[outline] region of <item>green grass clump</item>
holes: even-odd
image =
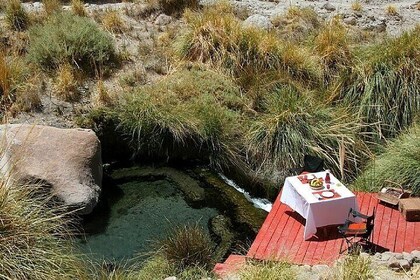
[[[214,246],[208,234],[199,226],[196,224],[194,225],[179,226],[173,229],[166,238],[161,243],[160,251],[170,264],[172,264],[176,267],[178,271],[182,271],[188,268],[200,267],[209,269],[214,264],[212,258]]]
[[[100,30],[98,26],[88,18],[76,16],[70,13],[62,12],[64,13],[55,14],[50,17],[45,24],[39,25],[30,29],[30,45],[28,54],[29,60],[46,70],[57,69],[59,65],[68,64],[76,68],[80,68],[88,72],[92,73],[99,70],[101,66],[111,62],[115,55],[115,50],[113,41],[110,35]]]
[[[325,279],[332,279],[353,280],[366,280],[375,279],[374,272],[371,267],[371,262],[369,258],[366,258],[359,255],[349,255],[344,258],[344,260],[339,263],[336,267],[332,269],[330,273]]]
[[[344,88],[342,92],[342,98],[353,107],[363,122],[371,125],[371,129],[375,134],[377,138],[383,138],[394,137],[403,129],[407,127],[412,123],[413,119],[420,111],[420,28],[419,26],[411,31],[403,33],[400,37],[386,39],[385,41],[363,49],[356,57],[361,62],[353,68],[352,75],[348,80],[351,81]]]
[[[260,262],[255,261],[247,263],[238,273],[241,280],[255,280],[257,279],[274,280],[280,279],[285,280],[291,280],[296,279],[296,274],[291,267],[289,263],[277,261],[266,261]]]
[[[33,187],[23,186],[6,186],[2,179],[0,185],[0,279],[88,279],[86,268],[84,264],[76,255],[69,240],[69,219],[64,215],[64,211],[58,207],[54,207],[49,197],[42,195],[40,191],[34,191]]]
[[[279,170],[286,171],[300,165],[305,154],[315,154],[326,160],[327,166],[339,174],[352,177],[358,169],[358,163],[363,150],[357,148],[359,144],[357,135],[360,129],[357,120],[344,109],[326,107],[317,103],[292,85],[277,84],[273,87],[271,92],[265,95],[263,102],[263,112],[256,118],[247,134],[247,144],[249,157],[258,163],[268,166],[268,171]]]
[[[349,38],[347,29],[343,25],[338,19],[332,19],[331,21],[325,24],[324,28],[319,31],[314,40],[314,50],[319,55],[324,66],[324,81],[326,85],[333,80],[338,78],[343,75],[341,71],[347,71],[352,61]]]
[[[28,27],[29,23],[29,17],[27,13],[24,9],[20,1],[21,0],[9,0],[7,1],[5,13],[6,11],[6,20],[9,25],[12,29],[20,31],[24,30]]]
[[[189,70],[181,70],[168,76],[155,85],[142,87],[135,91],[124,96],[113,110],[113,114],[120,130],[131,139],[136,151],[140,153],[157,156],[167,156],[182,152],[185,156],[191,153],[196,157],[207,159],[215,167],[228,166],[236,163],[237,159],[236,135],[241,131],[239,110],[244,106],[240,97],[239,90],[227,77],[212,71],[206,70],[193,69]]]
[[[176,52],[181,58],[192,61],[197,61],[226,69],[235,77],[239,77],[245,73],[258,74],[267,71],[277,71],[288,77],[311,84],[318,83],[320,70],[314,62],[313,57],[304,49],[293,44],[279,39],[275,34],[255,28],[244,28],[240,20],[235,17],[232,7],[227,4],[223,3],[205,8],[203,12],[198,13],[187,11],[184,15],[188,30],[181,36],[176,45]]]
[[[387,146],[384,152],[376,158],[358,179],[354,182],[354,188],[361,190],[376,192],[380,190],[382,186],[390,186],[397,187],[392,182],[396,183],[412,190],[416,195],[420,194],[420,179],[418,175],[420,172],[420,125],[417,124],[409,130],[401,135]]]

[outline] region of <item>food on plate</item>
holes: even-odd
[[[314,178],[316,179],[312,179],[310,182],[310,186],[314,188],[319,188],[323,186],[323,182],[322,178]]]

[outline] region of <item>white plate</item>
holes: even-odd
[[[325,191],[321,193],[321,197],[322,196],[326,198],[330,198],[334,196],[334,193],[330,191]]]

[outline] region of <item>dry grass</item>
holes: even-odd
[[[27,13],[21,4],[20,0],[8,0],[7,4],[6,5],[6,20],[8,24],[12,29],[20,31],[24,30],[28,27],[29,23],[29,17]]]
[[[122,18],[119,12],[115,10],[109,10],[105,12],[105,13],[102,17],[101,22],[105,29],[113,33],[123,33],[126,29],[126,27]]]
[[[350,42],[347,30],[340,20],[336,19],[333,19],[326,24],[322,30],[316,35],[314,42],[314,48],[316,53],[320,56],[324,66],[324,80],[326,84],[339,77],[342,70],[347,70],[351,63],[352,59],[352,55],[349,46]]]
[[[356,1],[352,3],[351,7],[353,11],[357,11],[359,12],[363,10],[363,7],[359,0],[356,0]]]
[[[93,104],[98,107],[104,106],[107,107],[111,106],[115,103],[114,102],[109,93],[108,90],[104,84],[104,83],[100,78],[97,83],[97,88],[94,95],[93,96]]]
[[[388,5],[385,10],[386,14],[392,16],[397,16],[399,15],[398,11],[396,7],[392,5]]]
[[[241,280],[255,280],[259,279],[270,280],[275,280],[279,279],[286,280],[291,280],[296,279],[296,274],[288,263],[275,261],[265,261],[261,262],[255,261],[251,261],[246,264],[239,272],[239,276]]]
[[[231,6],[223,3],[203,9],[202,13],[187,11],[184,15],[188,28],[185,33],[179,39],[176,46],[176,53],[184,59],[206,63],[214,67],[221,67],[227,70],[235,77],[241,76],[245,72],[257,74],[268,71],[278,71],[287,77],[310,84],[318,83],[320,70],[315,63],[313,57],[306,50],[295,45],[278,39],[275,34],[252,28],[244,28],[241,23],[234,15]]]
[[[68,64],[64,64],[59,66],[56,76],[54,86],[54,91],[57,96],[66,101],[77,101],[80,96],[77,88],[78,86],[78,82],[76,77],[74,68]]]
[[[52,15],[54,13],[58,12],[62,10],[62,4],[60,0],[42,0],[43,5],[45,14],[48,16]]]
[[[87,12],[84,6],[84,2],[81,0],[72,0],[71,3],[71,7],[72,11],[75,15],[82,16],[87,16]]]
[[[372,271],[371,263],[370,259],[357,255],[350,255],[342,259],[340,263],[337,264],[337,266],[330,270],[328,275],[323,279],[330,280],[334,280],[338,279],[343,280],[368,280],[375,279],[375,275],[373,269]]]

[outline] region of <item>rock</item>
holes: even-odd
[[[154,23],[157,25],[167,25],[172,22],[172,17],[165,14],[161,14],[156,18]]]
[[[411,252],[411,254],[414,260],[414,262],[420,262],[420,252],[419,250],[415,250]]]
[[[355,17],[351,16],[349,17],[348,17],[344,19],[343,20],[344,23],[350,25],[356,25],[357,21]]]
[[[326,3],[321,7],[324,9],[328,11],[335,11],[336,9],[336,7],[330,3]]]
[[[387,26],[385,21],[372,21],[374,22],[369,22],[360,27],[362,28],[362,29],[370,31],[382,32],[386,31],[386,28]]]
[[[46,126],[32,125],[14,125],[0,125],[0,133],[5,136],[1,143],[4,153],[0,160],[0,172],[4,174],[10,170],[11,180],[19,184],[35,184],[51,187],[52,194],[72,209],[78,209],[79,214],[87,214],[91,212],[98,201],[101,189],[102,173],[101,148],[99,140],[92,130],[84,129],[63,129]]]
[[[411,266],[412,263],[413,264],[415,258],[414,257],[412,254],[405,252],[402,253],[403,258],[409,262]]]
[[[247,27],[255,27],[260,28],[265,30],[269,30],[273,28],[273,25],[269,19],[263,15],[255,14],[247,18],[243,23],[244,26]]]
[[[314,265],[312,268],[312,272],[317,274],[322,275],[326,272],[329,271],[329,266],[327,265]]]
[[[169,276],[171,277],[167,277],[163,280],[177,280],[177,277],[173,276]]]
[[[407,270],[409,270],[411,267],[410,263],[406,260],[404,259],[400,259],[400,260],[395,257],[392,257],[388,262],[388,267],[392,269],[397,271],[402,269]]]
[[[382,261],[386,261],[390,260],[393,256],[394,255],[390,252],[386,252],[382,253],[381,261],[382,259]]]
[[[403,259],[403,255],[400,253],[394,253],[394,257],[398,260],[399,260]]]

